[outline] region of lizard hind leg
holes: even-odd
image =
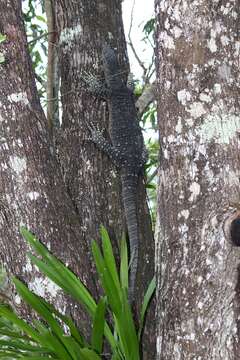
[[[92,136],[88,139],[90,140],[102,151],[111,159],[114,165],[119,169],[122,163],[122,155],[120,151],[114,147],[110,141],[105,138],[103,134],[104,130],[104,129],[101,130],[97,128],[92,122],[86,124],[87,127],[91,135]]]

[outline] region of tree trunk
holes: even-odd
[[[30,60],[27,50],[27,44],[24,26],[22,18],[20,1],[12,1],[11,5],[1,0],[2,15],[0,21],[0,32],[6,35],[7,39],[0,48],[4,53],[6,61],[1,67],[0,88],[0,115],[1,123],[0,162],[1,184],[0,217],[1,221],[0,236],[1,260],[8,270],[27,282],[32,290],[41,289],[41,294],[52,299],[59,308],[63,308],[65,302],[58,293],[52,294],[50,290],[50,283],[44,280],[28,262],[26,256],[26,245],[19,233],[20,226],[25,225],[39,237],[44,243],[49,245],[50,250],[71,267],[79,275],[81,274],[87,285],[92,289],[96,288],[91,261],[89,255],[89,245],[84,238],[80,239],[80,222],[63,182],[59,165],[53,151],[53,145],[50,140],[46,118],[41,108],[37,94]]]
[[[111,39],[112,44],[117,46],[124,77],[127,78],[128,64],[122,24],[120,1],[56,1],[55,11],[59,50],[59,60],[61,80],[62,120],[60,130],[50,129],[39,102],[28,52],[26,38],[21,11],[21,1],[12,0],[10,4],[0,0],[0,6],[2,14],[0,21],[0,32],[7,35],[7,41],[1,44],[0,51],[5,53],[6,63],[1,65],[0,90],[0,123],[1,127],[0,156],[1,192],[0,205],[0,235],[1,259],[9,270],[30,284],[30,288],[35,289],[41,287],[41,294],[47,295],[62,310],[67,302],[59,294],[54,295],[49,292],[49,285],[43,279],[29,264],[26,258],[26,245],[19,235],[19,226],[24,224],[46,244],[50,245],[51,251],[69,265],[84,281],[94,296],[98,295],[98,286],[90,252],[91,239],[99,237],[99,227],[101,223],[105,225],[114,241],[116,254],[119,239],[125,226],[118,174],[107,157],[99,152],[92,143],[87,140],[88,135],[86,123],[90,121],[104,128],[108,129],[108,115],[106,105],[100,101],[92,98],[81,88],[80,77],[81,71],[85,70],[97,75],[101,74],[100,57],[103,41]],[[154,246],[145,195],[144,187],[141,180],[139,187],[139,222],[141,229],[141,243],[139,267],[137,306],[139,308],[145,290],[153,274]],[[144,352],[154,354],[154,316],[152,307],[152,314],[146,330]],[[81,320],[81,326],[87,328],[83,314],[75,311],[68,303],[71,312],[76,320]]]
[[[167,360],[213,359],[217,360],[240,359],[239,339],[239,273],[240,251],[235,245],[239,245],[239,234],[230,236],[230,229],[232,221],[240,216],[238,208],[239,200],[239,130],[240,126],[239,107],[239,0],[219,1],[206,0],[200,1],[156,0],[157,29],[156,34],[157,46],[158,112],[161,140],[160,179],[159,179],[157,240],[157,275],[158,279],[157,296],[157,358]]]
[[[107,156],[102,153],[87,139],[90,135],[87,129],[87,124],[92,123],[105,131],[105,136],[108,137],[109,117],[107,104],[101,100],[93,98],[83,87],[80,74],[85,71],[103,80],[103,70],[101,62],[102,43],[107,42],[116,48],[121,66],[123,78],[127,79],[129,67],[121,13],[121,2],[117,0],[86,0],[79,3],[66,0],[56,2],[57,31],[59,35],[59,57],[61,81],[61,92],[63,109],[62,126],[57,139],[59,156],[64,174],[64,179],[73,202],[81,220],[81,236],[89,242],[94,238],[99,238],[99,224],[104,224],[108,230],[114,243],[115,252],[118,252],[118,242],[124,230],[126,230],[121,195],[121,186],[117,172]],[[139,225],[141,229],[139,268],[137,283],[137,310],[139,311],[143,299],[143,295],[154,273],[154,245],[143,179],[141,179],[138,191],[139,219]],[[144,350],[154,358],[155,344],[154,302],[153,303],[146,329]]]

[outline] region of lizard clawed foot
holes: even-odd
[[[86,125],[91,135],[92,136],[87,139],[90,140],[97,144],[99,144],[99,142],[104,142],[105,140],[104,135],[103,137],[104,129],[100,129],[91,122],[87,123],[86,124]]]
[[[80,75],[80,78],[83,83],[84,83],[84,87],[95,96],[98,98],[102,98],[102,99],[106,98],[109,94],[109,91],[106,86],[105,82],[102,81],[97,78],[97,77],[90,73],[85,72],[87,71],[82,71]]]
[[[93,81],[93,80],[95,81],[96,79],[92,74],[85,71],[82,71],[80,75],[80,79],[87,85],[90,86],[90,85]]]

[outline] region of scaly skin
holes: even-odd
[[[125,215],[127,224],[130,247],[130,277],[129,298],[131,302],[134,300],[134,292],[138,263],[139,233],[139,228],[137,220],[137,198],[136,194],[139,174],[140,174],[146,161],[146,153],[142,133],[138,121],[134,100],[133,93],[124,83],[122,79],[120,70],[115,52],[108,45],[104,45],[102,53],[102,58],[106,84],[102,84],[105,96],[108,101],[110,116],[110,130],[111,144],[106,141],[101,132],[97,130],[90,124],[89,127],[94,143],[110,157],[120,170],[122,186],[122,193]],[[93,82],[88,81],[87,77],[83,78],[89,89],[95,96],[102,86],[95,78]]]

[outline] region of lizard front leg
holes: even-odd
[[[110,92],[108,88],[107,87],[105,82],[98,79],[93,75],[89,73],[85,72],[82,72],[80,76],[80,77],[82,81],[85,85],[86,90],[94,96],[98,98],[101,98],[106,99],[110,96]]]
[[[104,130],[100,130],[93,125],[92,123],[88,123],[87,126],[91,134],[91,136],[89,140],[96,144],[97,147],[102,151],[111,159],[115,166],[119,168],[122,165],[123,161],[123,157],[120,151],[115,148],[103,135]]]

